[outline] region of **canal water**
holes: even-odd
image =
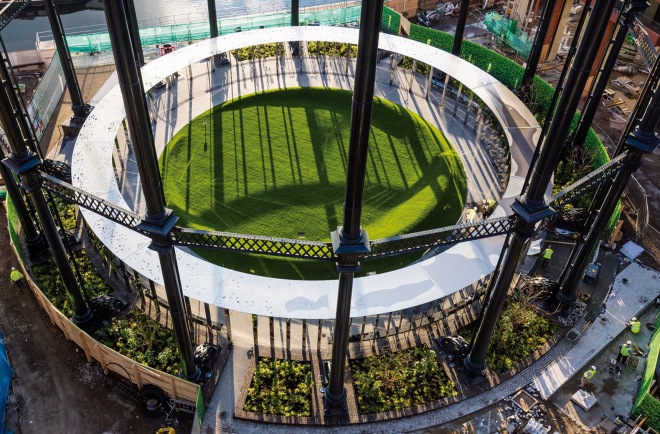
[[[201,21],[207,19],[207,0],[134,0],[136,13],[141,26],[155,26],[162,24],[182,23],[188,21]],[[36,33],[50,31],[49,23],[43,8],[29,8],[5,27],[0,33],[9,51],[35,49]],[[103,9],[103,0],[90,0],[76,4],[65,6],[57,6],[66,33],[88,33],[105,25],[105,17]],[[216,0],[217,15],[219,19],[230,16],[251,15],[264,15],[290,9],[291,1],[287,0]],[[337,0],[300,0],[301,9],[336,3],[344,3]]]

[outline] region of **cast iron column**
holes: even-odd
[[[468,12],[470,0],[461,0],[460,7],[459,15],[453,42],[452,51],[452,55],[460,57],[460,53]]]
[[[30,196],[41,225],[45,237],[65,287],[73,312],[72,321],[83,329],[94,316],[86,303],[70,264],[61,238],[41,189],[41,177],[37,169],[41,164],[40,158],[28,146],[29,142],[36,149],[37,144],[25,120],[25,116],[19,103],[5,62],[0,60],[0,79],[2,83],[0,91],[0,117],[5,128],[6,137],[11,149],[10,155],[3,162],[7,167],[21,178],[21,186]]]
[[[6,189],[12,203],[15,209],[25,236],[29,257],[35,256],[39,253],[43,252],[44,247],[42,238],[35,226],[13,174],[1,161],[5,160],[6,156],[2,145],[0,145],[0,177],[4,180]],[[6,132],[7,128],[5,125],[4,129]]]
[[[299,0],[291,0],[291,26],[299,26]]]
[[[360,271],[359,258],[370,251],[367,232],[361,229],[361,216],[371,120],[377,59],[378,42],[383,5],[382,0],[364,0],[362,4],[353,100],[352,105],[346,192],[343,221],[343,226],[331,234],[334,251],[338,258],[339,285],[332,354],[332,365],[329,384],[324,396],[325,412],[330,415],[347,415],[346,392],[344,385],[344,374],[350,322],[350,310],[354,273]]]
[[[87,116],[91,110],[90,106],[84,102],[73,64],[65,37],[62,24],[60,18],[55,9],[54,0],[45,0],[44,4],[52,31],[58,54],[69,93],[71,98],[72,106],[71,106],[74,116],[83,118]]]
[[[128,27],[136,61],[140,67],[144,66],[145,64],[144,56],[140,38],[138,22],[133,0],[123,0],[127,18]]]
[[[537,29],[532,47],[526,63],[526,67],[524,73],[521,83],[521,91],[525,98],[529,98],[531,88],[543,47],[543,43],[547,34],[552,16],[554,5],[554,1],[548,1],[545,5],[541,20]]]
[[[618,20],[618,30],[611,44],[610,49],[604,61],[596,82],[592,90],[590,98],[583,112],[575,134],[571,142],[571,146],[582,146],[590,128],[599,105],[613,68],[628,31],[627,24],[632,18],[633,10],[631,6],[624,5]],[[595,194],[590,209],[588,221],[584,228],[590,227],[593,222],[591,217],[595,215],[602,206],[604,198],[609,186],[612,181],[608,181],[599,186]],[[558,283],[564,281],[581,248],[584,239],[580,237],[572,248],[569,258],[558,279]],[[642,5],[636,5],[644,8],[648,5],[641,1]]]
[[[626,158],[626,164],[616,176],[596,217],[584,241],[573,262],[570,263],[566,274],[560,284],[560,290],[557,297],[561,300],[575,300],[577,285],[581,278],[590,259],[591,254],[598,243],[603,232],[620,198],[631,175],[640,165],[643,154],[650,153],[654,151],[660,141],[655,132],[656,127],[660,118],[660,86],[657,86],[653,97],[637,128],[629,134],[625,141],[626,147],[630,153]]]
[[[576,110],[598,48],[592,41],[602,39],[614,0],[602,0],[597,2],[577,53],[567,78],[566,89],[559,100],[555,116],[552,119],[536,164],[533,169],[528,188],[523,196],[515,201],[512,207],[516,220],[513,233],[508,237],[508,248],[503,249],[504,258],[501,269],[492,283],[491,297],[484,308],[483,315],[472,343],[472,349],[463,361],[467,376],[476,376],[486,367],[485,356],[495,325],[498,320],[514,275],[518,268],[519,261],[526,250],[526,245],[533,234],[536,223],[555,213],[547,205],[544,199],[547,188],[560,156],[561,150],[568,135],[571,122]]]
[[[208,8],[209,19],[210,35],[210,39],[217,38],[219,34],[218,30],[217,13],[216,4],[215,0],[207,0]],[[220,59],[219,55],[212,56],[213,68],[214,69],[221,66]]]
[[[590,101],[583,111],[580,123],[572,141],[573,146],[582,146],[593,121],[596,112],[613,69],[619,53],[627,35],[628,31],[627,25],[632,21],[635,12],[643,10],[649,5],[645,1],[640,2],[635,2],[627,6],[619,18],[618,23],[618,29],[613,42],[601,69],[600,74],[592,92]]]
[[[136,63],[128,29],[127,19],[123,3],[112,0],[104,0],[105,12],[117,70],[118,79],[124,102],[131,140],[133,144],[147,210],[140,227],[150,233],[152,241],[150,248],[158,253],[168,302],[182,367],[180,376],[192,380],[197,380],[200,372],[194,362],[191,338],[184,304],[175,252],[170,240],[170,231],[178,219],[170,210],[166,209],[151,127],[140,70]]]

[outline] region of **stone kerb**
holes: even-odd
[[[238,311],[273,317],[308,319],[332,319],[335,313],[336,281],[301,281],[273,279],[241,273],[210,264],[181,249],[176,249],[179,263],[184,294],[199,301]],[[396,271],[356,279],[351,312],[352,317],[380,314],[416,306],[444,297],[468,286],[491,273],[497,261],[505,237],[500,236],[458,244],[438,256]],[[410,40],[383,34],[380,40],[381,49],[410,56],[458,78],[481,99],[501,124],[511,150],[511,177],[503,198],[492,217],[500,217],[510,213],[509,205],[520,192],[540,129],[533,116],[511,91],[488,74],[467,62],[432,47]],[[112,166],[112,151],[115,137],[125,115],[118,85],[99,102],[80,133],[73,157],[73,179],[75,185],[114,203],[123,208],[129,209],[119,190]],[[343,28],[297,27],[258,30],[229,35],[191,45],[154,61],[142,68],[146,90],[171,74],[217,54],[246,46],[286,41],[318,41],[357,44],[358,30]],[[149,239],[86,210],[81,211],[97,236],[121,261],[156,282],[163,283],[157,256],[147,248]],[[466,271],[457,274],[457,268]]]

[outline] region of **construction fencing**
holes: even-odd
[[[632,175],[625,189],[625,194],[629,201],[636,211],[635,237],[635,241],[643,246],[649,253],[655,257],[660,257],[660,231],[651,225],[648,201],[648,195],[637,179]]]
[[[19,261],[19,265],[31,290],[40,305],[50,318],[52,323],[58,327],[64,334],[66,338],[77,344],[84,352],[89,362],[96,360],[101,366],[106,375],[111,371],[128,380],[139,388],[147,384],[152,384],[162,389],[168,397],[181,401],[192,403],[197,402],[200,389],[199,385],[181,378],[147,367],[128,358],[102,344],[75,325],[52,304],[32,279],[22,260],[17,248],[16,240],[12,235],[11,242],[14,254]],[[17,220],[13,215],[7,215],[10,222],[10,231],[16,231]]]

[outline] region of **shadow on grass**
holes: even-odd
[[[195,119],[171,141],[161,159],[167,203],[180,218],[181,225],[193,228],[278,237],[326,241],[342,220],[350,134],[351,92],[336,90],[303,88],[268,92],[242,97],[219,106]],[[372,239],[380,238],[455,224],[462,211],[466,195],[466,177],[460,160],[442,134],[424,120],[401,107],[383,100],[374,100],[361,223]],[[203,250],[198,253],[205,258],[226,267],[273,277],[313,279],[337,278],[333,264],[319,264],[309,261]],[[410,259],[369,260],[376,265],[371,271],[381,272],[414,261],[417,257]],[[211,125],[208,138],[205,122]]]

